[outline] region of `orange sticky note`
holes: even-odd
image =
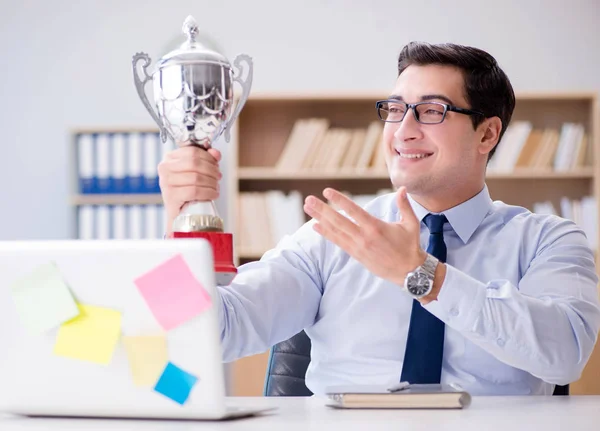
[[[151,386],[155,385],[163,371],[168,361],[167,341],[165,335],[152,335],[150,336],[124,336],[122,340],[126,351],[129,362],[131,375],[136,386]]]
[[[54,349],[54,354],[81,360],[93,362],[104,365],[109,365],[120,336],[121,328],[121,313],[115,310],[89,305],[78,304],[80,315],[63,324],[59,329]]]
[[[160,325],[168,331],[184,323],[209,308],[211,301],[209,294],[195,277],[181,255],[175,255],[152,270],[134,280],[141,294]]]

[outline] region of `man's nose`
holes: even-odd
[[[421,125],[416,119],[414,115],[414,111],[411,109],[409,109],[394,134],[395,138],[400,141],[409,141],[419,139],[422,135]]]

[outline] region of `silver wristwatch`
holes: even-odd
[[[424,263],[406,276],[404,286],[409,294],[416,299],[426,296],[432,291],[435,273],[439,260],[435,257],[428,253]]]

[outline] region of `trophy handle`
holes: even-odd
[[[151,59],[147,54],[142,52],[134,55],[132,63],[133,67],[134,82],[137,90],[137,92],[144,105],[158,126],[160,131],[160,136],[163,143],[165,143],[167,139],[167,133],[158,116],[152,108],[150,103],[145,93],[144,88],[147,82],[152,80],[152,77],[148,74],[147,69],[151,63]],[[143,60],[142,70],[145,76],[143,80],[139,79],[137,64]]]
[[[231,118],[227,123],[224,131],[226,142],[229,143],[230,139],[232,125],[241,111],[247,100],[250,92],[253,76],[253,62],[251,57],[245,54],[239,54],[234,60],[234,65],[237,69],[237,73],[232,81],[239,82],[242,87],[243,92]],[[242,80],[243,70],[240,63],[243,61],[247,62],[248,72],[245,80]]]

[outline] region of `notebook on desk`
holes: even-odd
[[[357,386],[337,386],[327,388],[328,406],[337,408],[356,409],[363,408],[386,409],[460,409],[469,406],[472,398],[469,393],[455,386],[441,384],[418,384],[410,385],[406,384],[394,387],[373,385]]]

